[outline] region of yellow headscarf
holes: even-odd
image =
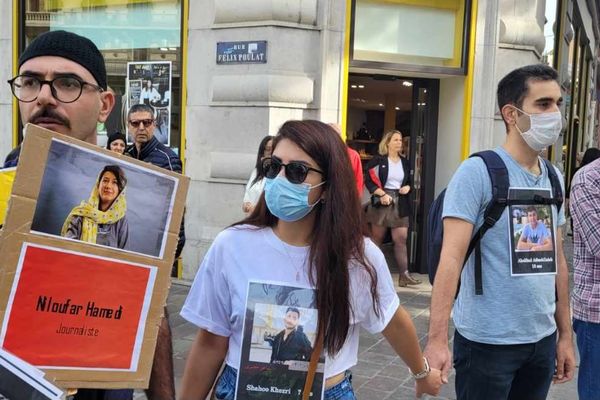
[[[98,224],[114,224],[125,216],[127,210],[125,192],[125,188],[123,188],[108,210],[103,212],[98,208],[99,204],[99,198],[98,185],[102,176],[102,171],[96,183],[93,188],[88,201],[82,201],[80,205],[73,208],[64,223],[61,232],[62,237],[66,235],[72,219],[76,216],[82,216],[81,237],[78,239],[90,243],[96,243],[98,228]]]

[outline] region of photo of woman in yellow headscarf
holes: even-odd
[[[107,165],[102,170],[88,200],[73,208],[64,222],[61,232],[61,236],[86,242],[122,249],[126,248],[129,234],[126,213],[127,209],[125,191],[127,180],[123,170],[117,165]]]

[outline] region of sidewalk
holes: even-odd
[[[373,335],[361,330],[359,352],[359,364],[352,369],[353,377],[353,384],[358,400],[414,399],[414,382],[410,377],[407,368],[381,335]],[[177,388],[179,388],[185,364],[186,356],[197,331],[196,327],[189,323],[178,315],[189,289],[188,283],[182,282],[174,282],[171,288],[168,301],[171,326],[173,330],[174,364]],[[412,315],[422,347],[426,343],[429,315],[429,307],[431,291],[427,276],[414,275],[425,282],[416,286],[405,288],[396,287],[402,305]],[[568,383],[561,385],[552,386],[548,399],[555,400],[577,399],[576,379]],[[456,399],[454,391],[454,376],[453,371],[450,376],[450,383],[444,386],[439,397],[427,397],[431,399],[446,400]],[[572,245],[569,236],[565,242],[565,252],[568,260],[572,260]],[[135,399],[144,399],[143,394],[138,393]],[[396,282],[398,275],[393,273]]]

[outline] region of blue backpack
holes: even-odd
[[[492,190],[492,197],[484,213],[484,223],[475,233],[470,241],[468,249],[464,259],[463,268],[474,250],[475,252],[475,292],[478,296],[483,294],[480,242],[485,233],[499,220],[507,206],[511,203],[508,198],[508,194],[510,185],[508,171],[501,157],[495,151],[487,150],[470,155],[470,157],[479,157],[484,161],[490,178]],[[430,283],[433,284],[439,263],[443,239],[443,223],[442,219],[445,188],[432,203],[429,210],[427,225],[428,235],[428,243],[427,264]],[[553,198],[549,200],[535,197],[534,204],[555,204],[559,210],[562,205],[563,199],[562,189],[559,179],[553,166],[548,160],[544,159],[552,188]],[[518,204],[523,204],[523,200],[518,200]]]

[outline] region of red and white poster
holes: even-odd
[[[89,369],[133,371],[137,369],[151,297],[157,273],[156,267],[28,243],[23,243],[0,335],[0,346],[33,365],[47,369]]]

